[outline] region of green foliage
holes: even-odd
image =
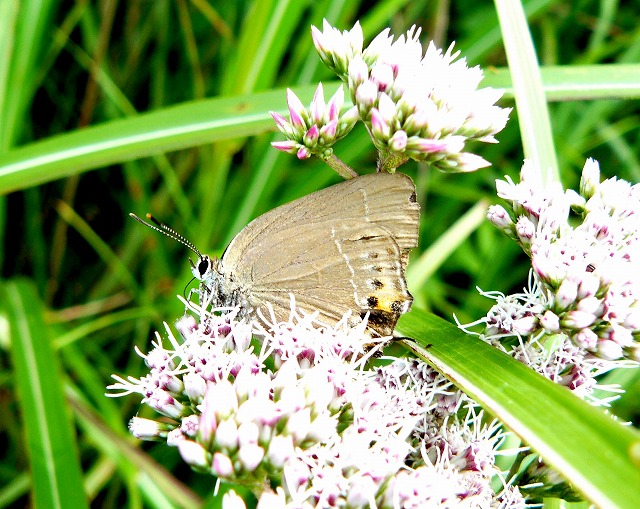
[[[234,2],[180,1],[126,2],[6,0],[0,3],[0,265],[4,279],[0,304],[0,385],[3,396],[0,431],[6,449],[0,460],[0,508],[34,498],[39,507],[70,506],[74,499],[55,495],[84,492],[92,505],[110,507],[194,506],[211,499],[212,478],[188,471],[174,448],[141,446],[129,437],[125,425],[138,408],[138,397],[110,400],[103,395],[111,373],[139,375],[145,367],[132,346],[148,351],[152,334],[184,311],[178,300],[191,276],[184,247],[144,229],[127,215],[150,212],[182,232],[203,251],[219,255],[232,237],[254,217],[287,201],[339,180],[335,173],[319,161],[301,161],[270,148],[270,141],[279,140],[267,111],[285,112],[284,88],[291,87],[307,102],[318,80],[333,80],[313,50],[309,27],[325,18],[344,30],[360,18],[367,41],[387,25],[397,34],[415,23],[423,27],[423,37],[445,48],[453,39],[471,64],[485,68],[485,84],[509,90],[501,105],[513,106],[513,90],[520,102],[497,145],[482,147],[479,154],[494,165],[471,175],[445,175],[412,163],[402,168],[415,179],[422,208],[421,240],[408,277],[418,307],[452,321],[453,312],[462,323],[481,318],[492,304],[475,290],[518,291],[526,282],[527,262],[515,245],[482,219],[477,203],[496,203],[494,179],[516,174],[538,135],[553,141],[561,180],[575,188],[586,157],[598,158],[603,175],[640,181],[639,81],[640,42],[639,17],[632,3],[543,0],[523,2],[542,73],[542,91],[527,81],[531,94],[544,92],[549,101],[550,126],[535,134],[519,129],[518,121],[537,107],[523,102],[517,78],[512,88],[496,8],[492,3],[383,0],[377,2],[256,0]],[[521,398],[542,398],[569,414],[550,412],[546,418],[560,428],[540,429],[534,413],[507,404],[516,397],[487,371],[487,381],[453,379],[477,397],[539,450],[583,492],[603,503],[627,493],[614,483],[631,479],[633,457],[620,458],[620,450],[638,440],[635,430],[614,428],[609,444],[599,434],[611,425],[580,402],[566,403],[557,388],[523,377]],[[376,154],[365,132],[357,129],[335,147],[337,155],[362,174],[373,170]],[[638,374],[612,375],[633,390],[614,407],[624,419],[639,422]],[[448,350],[444,340],[427,355],[454,377],[475,364],[455,357],[459,345]],[[400,322],[417,336],[432,329],[453,344],[454,331],[418,312]],[[586,460],[580,446],[597,437],[595,453],[614,459],[607,465]],[[505,42],[518,35],[518,21],[500,12]],[[54,439],[64,450],[43,463],[41,450]],[[536,71],[525,58],[518,61],[520,77]],[[47,393],[45,410],[27,396]],[[547,429],[556,429],[572,439],[561,443]],[[510,364],[503,369],[516,383],[518,369]],[[29,348],[39,361],[29,365]],[[547,144],[544,161],[552,161]]]

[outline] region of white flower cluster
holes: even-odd
[[[485,320],[487,336],[514,335],[538,338],[545,336],[560,337],[560,343],[569,338],[576,346],[605,360],[631,359],[640,362],[640,220],[640,186],[613,178],[601,183],[598,163],[590,158],[584,166],[579,193],[571,190],[564,191],[559,184],[543,187],[539,171],[528,162],[522,168],[521,181],[517,184],[509,179],[497,182],[498,195],[509,202],[509,211],[501,206],[492,206],[487,214],[490,220],[519,243],[532,260],[532,285],[526,294],[500,298]]]
[[[419,41],[420,29],[413,27],[394,41],[388,28],[380,34],[363,50],[363,34],[359,22],[349,31],[341,32],[324,20],[322,31],[312,26],[312,35],[315,46],[322,60],[347,85],[354,107],[345,114],[348,121],[343,122],[350,130],[358,116],[365,124],[380,155],[379,171],[393,171],[409,159],[428,162],[438,169],[450,172],[470,172],[489,165],[483,158],[464,150],[468,140],[495,143],[494,135],[504,128],[510,111],[494,105],[503,92],[489,88],[477,89],[483,76],[479,67],[468,68],[465,59],[456,60],[460,52],[453,52],[452,46],[444,53],[431,42],[425,54]],[[289,141],[274,143],[274,147],[306,157],[311,153],[318,155],[315,130],[308,145],[294,128],[299,123],[296,119],[310,117],[293,94],[289,92],[290,125],[274,114],[276,122]],[[323,148],[328,145],[327,140],[321,138]]]
[[[246,486],[255,494],[260,508],[327,507],[496,507],[524,507],[524,499],[512,485],[495,492],[490,482],[503,479],[495,464],[495,455],[503,436],[497,423],[487,425],[466,398],[439,374],[419,360],[401,360],[373,369],[364,369],[371,352],[364,351],[365,326],[349,327],[346,319],[332,328],[316,323],[312,316],[300,316],[293,310],[289,322],[271,324],[268,330],[236,319],[236,315],[200,310],[200,321],[186,315],[177,322],[180,340],[166,327],[171,348],[164,348],[159,336],[154,349],[144,357],[150,373],[141,379],[114,377],[119,382],[109,387],[119,395],[137,393],[163,417],[159,421],[133,417],[129,430],[140,439],[164,441],[178,448],[184,460],[198,471],[211,473],[221,480]],[[225,507],[245,507],[241,499],[231,493],[225,499]],[[256,332],[263,338],[259,353],[251,338]]]

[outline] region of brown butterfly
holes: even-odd
[[[377,335],[390,336],[400,315],[408,311],[413,299],[407,288],[405,273],[409,250],[418,244],[419,210],[415,187],[409,176],[403,174],[375,173],[354,178],[315,192],[269,211],[249,223],[231,242],[220,259],[201,254],[190,242],[170,228],[159,223],[154,226],[131,214],[135,219],[185,244],[200,257],[192,269],[194,276],[201,281],[204,291],[213,296],[213,306],[240,306],[244,315],[259,319],[259,309],[265,317],[270,315],[267,303],[271,305],[277,320],[287,320],[291,310],[291,294],[295,299],[296,306],[309,313],[317,311],[319,321],[335,325],[349,310],[357,319],[369,314],[368,328]]]

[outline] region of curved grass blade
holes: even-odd
[[[15,381],[20,397],[20,407],[26,433],[26,442],[30,460],[34,506],[52,508],[72,507],[79,508],[88,507],[84,492],[74,430],[63,395],[63,384],[58,362],[49,339],[38,294],[33,283],[21,279],[3,283],[0,287],[2,311],[9,323],[12,359],[15,372]]]
[[[275,125],[268,112],[272,110],[285,114],[285,90],[276,90],[242,97],[218,98],[191,102],[136,116],[113,121],[49,138],[0,155],[0,194],[8,193],[111,164],[217,141],[236,138],[274,129]],[[301,98],[306,101],[312,97],[315,87],[310,86],[301,88]]]
[[[590,406],[570,393],[567,389],[551,382],[517,361],[442,319],[417,309],[399,319],[397,331],[417,341],[404,340],[405,346],[437,369],[504,423],[568,479],[588,499],[600,507],[636,508],[640,495],[640,433],[615,421],[600,410]]]

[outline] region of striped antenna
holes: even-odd
[[[197,254],[200,259],[204,258],[200,251],[196,248],[194,244],[172,228],[162,223],[149,213],[145,215],[153,224],[145,221],[133,213],[128,214],[140,223],[173,239],[182,244]]]

